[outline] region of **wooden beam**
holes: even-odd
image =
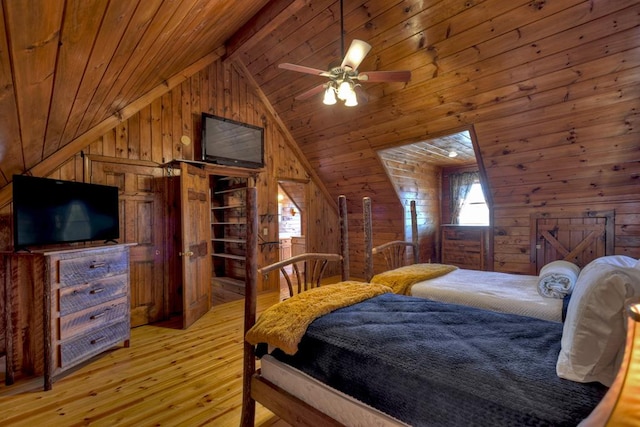
[[[220,47],[163,82],[164,83],[154,88],[139,98],[88,130],[30,169],[27,173],[33,176],[45,176],[57,168],[71,157],[89,145],[105,133],[135,114],[155,100],[171,90],[189,78],[195,73],[222,57],[225,52],[224,47]],[[12,202],[12,185],[10,184],[0,189],[0,209]]]
[[[243,72],[248,81],[249,85],[253,87],[257,95],[271,115],[274,121],[284,136],[285,141],[305,168],[311,178],[326,197],[328,205],[332,207],[337,214],[338,208],[337,203],[315,171],[300,148],[284,123],[258,85],[251,74],[241,61],[236,60],[232,63]]]
[[[242,52],[252,48],[259,44],[262,40],[291,16],[301,9],[305,5],[305,1],[301,0],[271,0],[239,30],[230,38],[226,44],[226,59],[234,60]]]

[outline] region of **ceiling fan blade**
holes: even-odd
[[[294,64],[286,63],[282,63],[278,65],[279,68],[303,73],[316,75],[323,76],[331,76],[330,72],[309,67]]]
[[[356,70],[364,58],[368,53],[371,49],[371,45],[361,40],[354,39],[351,44],[342,62],[341,68],[349,67],[353,70]]]
[[[319,93],[323,92],[325,88],[325,84],[320,84],[299,95],[294,98],[296,100],[305,100]]]
[[[408,82],[411,77],[411,72],[406,70],[401,71],[378,71],[362,72],[358,74],[356,78],[361,81],[370,82]]]

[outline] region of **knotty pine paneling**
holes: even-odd
[[[632,0],[543,2],[492,0],[469,3],[447,1],[426,3],[373,1],[345,10],[345,39],[360,38],[374,46],[359,69],[411,69],[412,77],[408,84],[362,84],[369,96],[369,102],[354,109],[322,106],[319,97],[299,102],[292,98],[319,83],[319,78],[277,69],[277,63],[292,62],[322,69],[337,56],[338,40],[326,36],[338,32],[338,24],[307,12],[291,27],[278,29],[276,38],[265,37],[238,55],[250,71],[320,177],[334,195],[346,194],[350,201],[366,195],[374,197],[374,206],[393,206],[397,197],[391,180],[381,178],[385,172],[381,163],[374,161],[377,150],[420,141],[473,125],[488,182],[487,187],[495,206],[496,242],[494,270],[528,272],[529,243],[528,214],[541,210],[616,209],[616,213],[638,207],[637,177],[640,173],[638,143],[639,86],[636,78],[640,64],[638,29],[640,5]],[[638,246],[637,218],[616,215],[616,253],[637,253]],[[401,235],[401,206],[379,215],[374,235]],[[357,202],[349,204],[350,213],[362,211]],[[306,30],[303,38],[293,37],[303,25]],[[447,217],[448,201],[443,199],[443,217]],[[321,0],[312,3],[324,11]]]
[[[249,71],[247,76],[222,63],[203,69],[149,104],[132,117],[95,138],[85,151],[123,159],[149,160],[159,163],[175,158],[194,158],[198,132],[197,112],[208,109],[220,115],[259,124],[267,117],[268,165],[258,184],[261,194],[276,195],[276,186],[271,177],[320,178],[331,196],[330,204],[341,194],[347,195],[350,219],[361,217],[361,197],[373,197],[377,237],[404,237],[403,207],[376,154],[378,150],[421,141],[473,126],[495,207],[496,271],[527,271],[529,214],[543,210],[610,209],[616,210],[616,253],[637,254],[640,242],[637,181],[640,158],[638,143],[640,44],[640,6],[636,0],[550,1],[511,0],[439,1],[362,0],[345,3],[345,41],[358,37],[373,46],[359,70],[412,70],[411,82],[383,84],[363,83],[370,100],[354,109],[323,106],[319,98],[295,102],[294,97],[324,81],[321,77],[278,69],[277,64],[287,62],[325,69],[341,56],[338,2],[327,0],[300,2],[251,18],[266,1],[238,2],[184,0],[178,8],[172,2],[109,2],[91,1],[102,14],[99,30],[93,16],[75,26],[71,17],[83,17],[84,5],[72,3],[67,14],[45,0],[34,0],[30,9],[10,2],[1,4],[0,51],[9,53],[9,61],[0,65],[0,82],[6,96],[0,97],[0,122],[3,134],[1,185],[8,181],[12,172],[49,173],[40,156],[53,140],[46,140],[42,121],[51,110],[51,128],[66,123],[64,129],[46,129],[46,135],[62,135],[61,146],[107,120],[129,116],[122,108],[173,79],[184,69],[231,38],[233,60]],[[350,221],[353,271],[361,264],[361,225]],[[331,240],[314,237],[335,232],[309,217],[309,235],[319,247]],[[281,133],[247,81],[255,81],[286,132]],[[314,172],[310,175],[287,144],[292,135]],[[82,174],[82,159],[78,156],[60,174],[74,179]],[[85,66],[70,67],[68,51],[76,47]],[[72,106],[51,104],[67,100],[68,93],[76,93]],[[178,142],[182,134],[190,136],[194,144],[185,147]],[[45,6],[54,8],[43,16],[28,14]],[[261,206],[266,213],[275,211],[275,199]],[[82,32],[86,39],[68,39]],[[264,248],[265,259],[275,254]],[[67,120],[57,116],[68,111]],[[271,15],[274,23],[263,23]]]
[[[439,259],[439,233],[441,202],[440,182],[441,178],[441,168],[413,158],[400,159],[383,151],[378,153],[388,175],[401,202],[404,213],[404,235],[403,240],[412,240],[410,201],[416,201],[419,250],[419,254],[421,262],[435,261]],[[386,241],[376,239],[377,232],[374,228],[373,234],[374,238],[374,246],[384,243]],[[377,265],[374,262],[374,270]]]
[[[310,225],[307,238],[309,250],[321,252],[339,251],[339,227],[335,201],[327,201],[318,183],[313,181],[294,153],[274,120],[244,76],[230,63],[217,61],[194,75],[168,93],[153,101],[137,113],[104,134],[48,176],[68,180],[85,180],[82,154],[111,157],[122,161],[149,160],[159,165],[175,159],[196,160],[200,142],[200,113],[207,112],[265,128],[265,171],[259,174],[256,182],[260,214],[277,214],[277,181],[284,179],[308,182],[311,198],[306,214]],[[278,260],[278,247],[266,244],[260,252],[260,266]],[[268,236],[260,236],[267,241],[278,241],[277,220],[261,222],[260,229],[268,227]],[[11,236],[9,221],[4,221],[3,236]],[[192,144],[184,145],[179,141],[183,135],[189,136]],[[3,248],[10,249],[11,238],[2,240]],[[129,219],[144,223],[144,218]],[[164,249],[163,253],[172,253]]]

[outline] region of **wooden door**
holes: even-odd
[[[211,308],[211,275],[210,234],[210,205],[209,180],[206,172],[189,164],[180,163],[180,193],[182,246],[179,252],[182,263],[183,315],[183,328],[187,328]]]
[[[595,258],[607,255],[612,255],[614,250],[614,211],[608,211],[598,212],[591,211],[582,213],[531,214],[532,238],[532,274],[537,274],[544,265],[555,260],[567,260],[583,267]]]
[[[94,156],[89,159],[90,182],[119,187],[120,217],[120,243],[137,243],[130,250],[130,288],[131,322],[132,327],[148,324],[164,319],[163,246],[164,237],[162,232],[163,194],[162,183],[163,169],[150,162],[131,162],[121,163],[116,159]]]

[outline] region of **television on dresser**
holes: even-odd
[[[264,132],[263,128],[202,112],[202,161],[222,165],[250,168],[264,168]]]
[[[118,187],[21,175],[13,175],[13,234],[15,251],[27,249],[34,246],[89,241],[114,241],[119,238],[119,212]]]

